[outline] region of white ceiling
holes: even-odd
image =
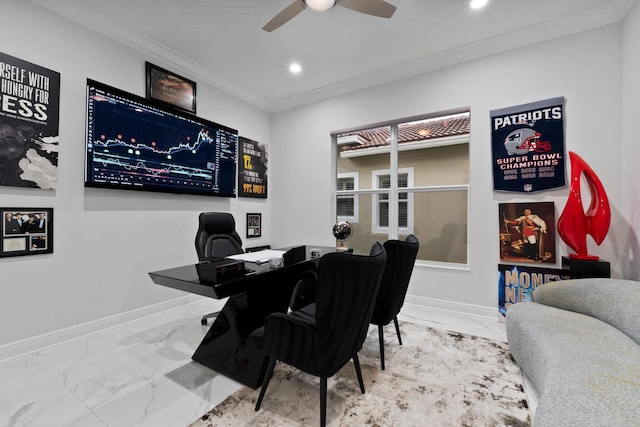
[[[110,37],[146,52],[150,61],[198,82],[205,81],[268,111],[276,111],[491,54],[591,28],[620,21],[636,0],[489,0],[488,6],[481,10],[468,9],[469,0],[386,0],[398,7],[391,20],[357,13],[342,7],[335,7],[327,12],[304,11],[290,22],[271,33],[261,30],[263,24],[294,0],[29,0]],[[300,61],[304,69],[300,75],[290,75],[286,69],[292,60]]]

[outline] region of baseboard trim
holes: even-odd
[[[495,320],[499,320],[499,313],[497,308],[445,300],[418,296],[407,295],[405,299],[405,306],[409,306],[413,309],[418,310],[433,309],[461,314]]]
[[[92,321],[0,346],[0,362],[14,358],[67,341],[96,333],[100,331],[134,321],[166,311],[201,301],[203,297],[196,295],[186,295],[181,297],[96,320]],[[407,295],[405,301],[405,309],[409,311],[438,310],[490,319],[499,320],[499,315],[497,308],[417,296]]]
[[[121,313],[70,327],[58,330],[0,346],[0,362],[14,358],[58,344],[67,341],[96,333],[109,328],[121,325],[163,312],[201,301],[203,297],[196,295],[186,295],[181,297]]]

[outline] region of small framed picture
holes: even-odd
[[[42,254],[53,252],[53,208],[0,208],[2,216],[2,225],[0,229],[0,236],[2,240],[0,247],[0,257]]]
[[[172,107],[192,114],[196,114],[196,83],[167,70],[146,62],[146,97],[153,100],[159,101]]]
[[[502,262],[547,263],[556,264],[556,230],[555,209],[554,202],[538,202],[516,203],[499,203],[499,214],[498,218],[500,247],[500,258]]]
[[[261,213],[247,213],[246,224],[247,229],[246,234],[246,238],[261,237]]]

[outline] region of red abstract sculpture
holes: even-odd
[[[571,254],[569,258],[587,260],[599,260],[598,256],[589,255],[587,251],[586,235],[590,234],[599,246],[604,239],[610,226],[611,214],[608,198],[604,188],[598,177],[587,163],[574,152],[569,152],[571,165],[571,178],[570,193],[564,209],[558,221],[558,232],[563,241],[577,253]],[[583,172],[591,193],[591,202],[588,209],[584,212],[581,195],[581,177]]]

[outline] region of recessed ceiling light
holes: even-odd
[[[471,0],[470,5],[471,8],[474,9],[479,9],[485,6],[488,2],[488,0]]]
[[[289,71],[293,74],[297,74],[301,72],[302,70],[302,68],[300,64],[296,62],[292,62],[289,67]]]

